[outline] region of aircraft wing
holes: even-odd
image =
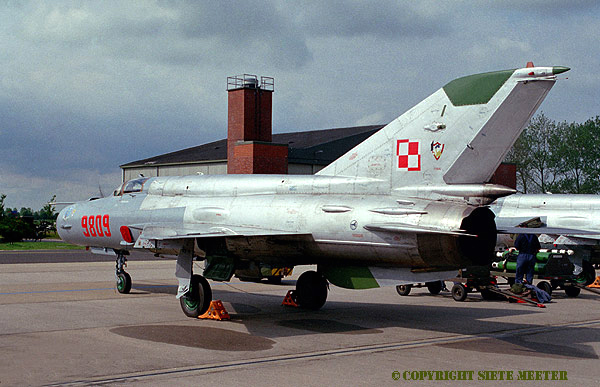
[[[548,227],[546,221],[546,217],[538,217],[525,219],[521,217],[496,217],[497,232],[505,234],[534,234],[538,235],[542,234],[551,235],[556,235],[579,236],[583,238],[600,239],[600,233],[596,230],[590,230],[578,228],[560,227]]]
[[[458,229],[450,230],[436,227],[415,225],[403,223],[399,223],[377,223],[364,225],[364,228],[370,231],[380,231],[396,233],[406,233],[429,234],[440,234],[458,236],[466,236],[477,237],[477,235],[469,234],[464,230]]]
[[[142,230],[140,237],[137,239],[154,240],[168,240],[192,238],[203,238],[223,236],[270,236],[293,235],[300,235],[297,233],[273,229],[246,226],[228,225],[207,223],[199,223],[191,225],[179,224],[175,225],[169,224],[157,224],[133,225],[128,227]]]

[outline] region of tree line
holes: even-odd
[[[557,122],[548,118],[543,113],[534,117],[513,146],[505,161],[516,164],[517,176],[517,188],[520,193],[561,193],[594,194],[600,193],[600,117],[596,117],[581,123]]]
[[[5,200],[7,196],[4,194],[0,194],[0,240],[3,242],[17,242],[26,239],[41,239],[56,231],[55,225],[57,214],[53,204],[55,196],[52,197],[49,202],[38,211],[34,211],[30,208],[13,209],[9,208],[5,208]]]

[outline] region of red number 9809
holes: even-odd
[[[109,214],[103,215],[97,215],[83,216],[81,220],[81,227],[82,227],[84,236],[89,237],[110,237],[111,235],[110,227],[109,222]]]

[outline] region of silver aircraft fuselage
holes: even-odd
[[[449,267],[470,263],[461,251],[461,241],[475,243],[473,237],[456,235],[439,235],[432,231],[428,233],[411,232],[395,233],[390,231],[400,219],[406,228],[413,224],[415,230],[424,230],[430,227],[441,227],[450,232],[461,229],[463,221],[472,213],[485,210],[459,202],[453,203],[403,198],[389,193],[389,182],[373,179],[318,176],[264,175],[216,175],[212,176],[163,177],[146,179],[140,192],[117,192],[116,196],[78,203],[61,211],[56,222],[61,238],[73,243],[125,250],[141,247],[154,252],[178,251],[178,238],[202,237],[201,247],[216,239],[224,239],[228,251],[234,258],[286,264],[314,264],[340,261],[370,265],[414,268]],[[126,229],[137,244],[124,242]],[[244,236],[239,236],[239,230],[244,230]],[[149,223],[153,227],[144,229]]]
[[[541,217],[546,226],[550,228],[561,228],[584,232],[593,232],[597,236],[593,239],[600,239],[600,195],[570,194],[517,194],[499,199],[489,206],[498,218],[498,223],[509,224],[517,224],[535,217]]]
[[[595,263],[600,263],[600,251],[597,251],[600,246],[600,195],[572,194],[518,194],[499,199],[489,206],[496,216],[496,222],[500,230],[505,229],[513,233],[526,232],[533,232],[541,235],[540,241],[550,247],[568,248],[574,249],[586,246],[590,249],[591,255],[590,259]],[[517,228],[518,224],[539,218],[538,224],[529,225],[529,228]],[[511,245],[513,239],[505,237],[499,238],[499,244],[504,248]]]

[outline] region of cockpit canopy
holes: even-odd
[[[149,178],[138,178],[127,181],[120,186],[113,192],[113,196],[122,196],[123,194],[132,193],[142,192],[144,185]]]

